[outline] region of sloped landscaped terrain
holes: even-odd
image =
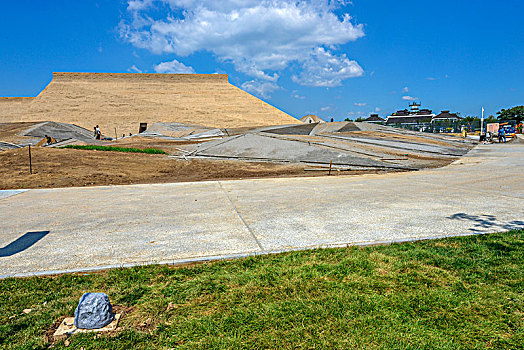
[[[245,127],[297,123],[296,119],[259,99],[230,84],[227,75],[221,74],[142,74],[80,73],[54,73],[52,81],[36,98],[0,98],[0,122],[41,121],[47,120],[78,125],[90,130],[98,124],[104,134],[114,136],[116,131],[118,135],[138,132],[140,123],[169,122],[204,125],[221,128],[234,127]]]
[[[2,163],[0,188],[35,188],[191,181],[263,177],[338,175],[353,175],[366,173],[410,171],[447,165],[468,152],[475,145],[471,141],[450,136],[420,133],[363,123],[348,123],[296,124],[277,126],[230,128],[218,128],[178,123],[161,122],[152,124],[146,132],[134,136],[110,140],[95,140],[91,132],[76,125],[49,121],[40,122],[0,123],[0,153],[0,159]],[[101,149],[136,148],[140,149],[151,148],[163,151],[167,154],[118,154],[93,150],[61,149],[72,145],[93,145]],[[28,144],[46,146],[33,148],[32,167],[33,173],[29,174],[29,163]],[[58,142],[47,146],[43,141],[46,135],[51,137]]]

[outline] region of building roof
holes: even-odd
[[[457,113],[450,113],[449,109],[445,111],[440,111],[442,112],[433,118],[436,119],[463,119],[456,114]]]
[[[410,112],[406,109],[402,110],[399,110],[393,113],[392,112],[392,116],[409,116],[410,114]]]
[[[390,116],[386,119],[386,123],[389,124],[398,124],[396,123],[405,124],[414,124],[419,123],[430,122],[433,116],[431,115],[415,115],[411,116],[399,116],[401,117],[394,116]]]
[[[435,116],[430,109],[417,109],[422,105],[419,103],[415,103],[410,104],[410,110],[406,109],[396,111],[386,118],[386,124],[410,124],[423,123],[430,122]]]
[[[409,105],[410,109],[409,110],[407,109],[399,110],[391,114],[391,116],[406,116],[404,117],[411,116],[429,116],[433,117],[434,116],[432,112],[432,110],[424,108],[423,109],[419,109],[422,103],[418,103],[414,102]]]
[[[307,115],[301,118],[300,117],[300,121],[305,122],[310,118],[312,120],[316,123],[321,123],[325,122],[325,121],[316,115],[314,115],[310,114],[312,115]]]
[[[371,116],[366,119],[362,120],[365,122],[383,122],[386,120],[380,117],[376,114],[372,114]]]

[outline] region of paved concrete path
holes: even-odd
[[[0,197],[0,277],[85,270],[153,263],[174,263],[314,247],[337,246],[408,240],[500,231],[524,227],[524,143],[480,145],[460,160],[444,168],[416,172],[378,175],[272,179],[55,189],[1,192]]]

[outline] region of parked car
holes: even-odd
[[[516,130],[513,126],[509,125],[503,125],[502,128],[504,129],[506,137],[516,137]]]

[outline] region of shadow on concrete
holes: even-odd
[[[488,229],[498,230],[503,231],[511,230],[524,229],[524,221],[520,220],[516,220],[507,222],[498,221],[496,217],[492,215],[487,214],[481,215],[469,215],[465,213],[458,213],[452,215],[446,218],[453,220],[470,221],[474,223],[472,228],[469,229],[470,231],[475,232],[484,232]]]
[[[27,249],[36,243],[51,232],[49,231],[39,231],[35,232],[28,232],[14,241],[8,244],[7,246],[0,248],[0,257],[6,257],[14,255]]]

